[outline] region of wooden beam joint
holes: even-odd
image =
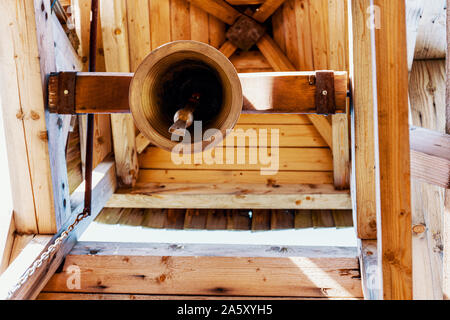
[[[75,114],[75,90],[76,86],[77,72],[55,72],[50,74],[48,81],[48,105],[49,111],[53,113],[64,114]]]

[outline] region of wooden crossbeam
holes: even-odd
[[[239,74],[243,91],[244,98],[243,113],[316,113],[315,99],[316,89],[316,84],[310,82],[314,78],[315,72],[291,72],[287,73],[263,73]],[[74,113],[129,113],[128,93],[130,82],[133,75],[128,73],[77,73],[74,106]],[[335,85],[336,113],[342,113],[346,111],[347,88],[347,72],[335,72]],[[53,111],[57,111],[58,103],[50,103],[50,107],[54,106]]]
[[[102,293],[141,294],[167,294],[195,295],[283,296],[308,297],[362,297],[356,248],[338,247],[304,247],[288,246],[284,247],[260,246],[183,244],[183,246],[145,243],[109,243],[79,242],[66,258],[62,272],[55,274],[43,291],[48,292],[96,292],[101,288]],[[67,288],[66,281],[69,274],[65,272],[72,265],[77,265],[81,271],[81,288],[73,290]]]

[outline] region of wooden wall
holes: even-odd
[[[446,49],[446,0],[441,0],[435,1],[416,1],[416,8],[420,8],[420,19],[416,28],[417,35],[414,50],[414,59],[410,73],[409,89],[410,107],[410,120],[412,125],[426,128],[445,133],[446,127],[446,92],[446,71],[445,67]],[[443,241],[444,233],[450,231],[443,229],[445,189],[412,178],[411,184],[412,189],[413,281],[413,291],[414,299],[442,299],[443,276],[442,272],[443,258]]]

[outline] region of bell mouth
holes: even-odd
[[[224,55],[214,48],[206,44],[194,41],[177,41],[165,45],[151,52],[144,60],[137,70],[131,82],[129,95],[130,107],[136,126],[153,144],[166,150],[171,150],[181,141],[191,145],[191,152],[202,151],[218,144],[226,134],[228,129],[232,129],[240,116],[243,101],[240,81],[234,66]],[[183,138],[172,135],[168,129],[174,122],[174,114],[182,108],[193,94],[199,94],[199,102],[193,113],[195,123],[187,129],[190,134]],[[213,131],[209,129],[214,129],[218,131],[214,138],[203,140],[204,135]]]

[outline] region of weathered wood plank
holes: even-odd
[[[371,47],[372,35],[367,29],[365,24],[367,18],[365,10],[370,6],[370,0],[352,0],[351,5],[353,37],[353,73],[351,76],[351,86],[353,101],[352,130],[354,133],[352,136],[352,187],[354,199],[354,209],[356,213],[356,230],[359,239],[377,239],[375,180],[375,152],[374,119],[373,115],[374,111],[373,78],[372,51]]]
[[[354,248],[312,247],[287,247],[281,252],[276,248],[268,246],[241,246],[187,245],[176,247],[165,244],[125,244],[79,243],[65,261],[62,272],[55,274],[44,290],[46,292],[68,292],[66,284],[68,266],[75,264],[80,267],[82,280],[81,288],[69,292],[90,292],[140,294],[238,295],[247,296],[280,296],[315,297],[362,297],[356,253]]]
[[[351,209],[351,201],[349,193],[327,194],[237,194],[180,194],[177,192],[173,194],[162,194],[154,195],[118,193],[114,194],[107,203],[106,207],[125,207],[156,208],[184,208],[188,207],[203,208],[234,209],[248,208],[249,209],[264,209],[268,208],[277,209]]]
[[[375,0],[374,4],[380,6],[380,29],[374,29],[375,35],[377,82],[378,138],[379,167],[380,217],[378,223],[380,229],[379,249],[382,255],[383,289],[383,299],[412,299],[411,205],[410,188],[410,165],[408,111],[408,79],[405,6],[404,1]]]
[[[143,169],[141,168],[136,186],[142,185],[148,183],[176,183],[181,184],[186,183],[206,183],[211,182],[211,177],[214,177],[214,183],[219,184],[231,183],[240,184],[262,184],[276,186],[282,184],[333,184],[333,175],[332,171],[281,171],[274,175],[270,176],[262,176],[259,171],[235,170],[181,170],[177,169],[173,170],[163,169]]]

